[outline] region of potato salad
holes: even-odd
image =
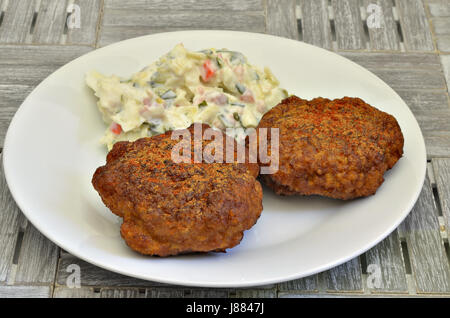
[[[194,122],[206,123],[217,129],[236,128],[226,131],[233,131],[233,137],[239,140],[245,137],[247,128],[256,127],[264,113],[276,105],[287,96],[286,90],[279,88],[279,82],[267,67],[263,69],[250,64],[242,53],[225,49],[208,49],[195,52],[187,50],[182,44],[178,45],[158,60],[127,79],[122,79],[115,75],[107,76],[92,70],[86,77],[87,85],[92,88],[98,98],[98,108],[103,116],[103,120],[109,125],[101,141],[110,150],[115,142],[124,140],[133,141],[142,137],[157,135],[169,130],[188,128]]]

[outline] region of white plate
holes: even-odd
[[[62,248],[91,263],[115,272],[153,281],[192,286],[227,287],[253,286],[289,280],[306,276],[331,268],[357,256],[376,244],[396,228],[412,208],[420,192],[425,175],[426,155],[423,137],[416,120],[407,106],[397,94],[376,76],[354,63],[331,52],[296,41],[260,34],[223,31],[187,31],[151,35],[120,42],[87,54],[67,64],[48,77],[28,96],[15,115],[6,137],[3,156],[6,179],[14,198],[25,215],[43,234]],[[211,47],[232,49],[243,52],[253,64],[269,67],[288,91],[303,98],[356,96],[396,117],[405,137],[404,156],[385,177],[385,181],[374,196],[347,202],[316,197],[283,197],[274,195],[268,188],[264,189],[263,212],[256,225],[246,232],[241,244],[225,253],[196,254],[166,258],[144,257],[130,250],[119,235],[120,219],[114,216],[103,204],[90,183],[95,168],[105,163],[106,150],[98,141],[104,131],[105,126],[96,107],[96,98],[84,82],[84,74],[92,68],[107,74],[128,76],[154,61],[181,41],[190,51]]]

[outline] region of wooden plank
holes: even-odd
[[[402,232],[405,237],[410,258],[412,270],[417,288],[417,293],[446,293],[450,292],[450,268],[441,237],[440,232],[437,211],[430,184],[428,177],[427,177],[418,200],[411,212],[401,225]]]
[[[69,44],[76,44],[91,45],[95,44],[97,35],[97,29],[99,22],[100,17],[100,13],[102,9],[102,4],[101,0],[76,0],[73,4],[80,6],[80,20],[80,28],[68,29],[66,43]]]
[[[433,72],[442,72],[442,67],[438,56],[434,54],[424,54],[410,53],[406,54],[402,53],[363,53],[343,52],[339,52],[339,54],[369,69],[384,69],[388,70],[392,69],[399,70],[409,70],[413,68],[419,70]]]
[[[419,89],[423,90],[428,89],[446,89],[445,79],[442,75],[442,67],[439,61],[439,56],[432,54],[408,54],[386,53],[360,53],[340,52],[341,55],[357,63],[373,72],[393,88],[401,90],[412,89]]]
[[[35,86],[61,66],[58,65],[37,65],[33,66],[32,72],[29,65],[22,65],[0,64],[0,73],[3,75],[0,78],[0,85],[18,85]]]
[[[72,264],[80,265],[81,281],[81,286],[94,286],[117,287],[139,287],[160,286],[164,286],[164,284],[142,280],[114,273],[85,262],[69,254],[61,254],[61,256],[57,272],[56,279],[57,284],[65,286],[68,278],[72,271],[67,271],[68,266]]]
[[[298,39],[298,35],[297,20],[295,14],[295,0],[266,0],[266,33],[274,35],[284,37],[292,39]]]
[[[320,274],[320,275],[324,282],[327,291],[332,292],[362,292],[363,287],[362,282],[362,274],[360,261],[358,257],[357,257],[345,263]]]
[[[37,0],[22,0],[20,1],[9,1],[7,9],[4,15],[3,21],[2,25],[0,29],[0,43],[25,43],[30,36],[30,31],[33,19],[34,14],[36,10]]]
[[[281,283],[278,286],[278,290],[283,291],[309,292],[317,292],[318,290],[318,277],[317,275],[314,275],[295,280],[293,280]]]
[[[0,155],[0,284],[4,284],[8,279],[12,266],[14,254],[18,236],[21,229],[21,226],[24,222],[26,220],[15,203],[11,195],[5,180],[3,168],[3,159]]]
[[[370,28],[368,27],[370,50],[387,50],[400,51],[400,41],[399,36],[397,30],[397,26],[394,18],[392,0],[363,0],[364,9],[368,8],[369,6],[374,4],[379,6],[381,10],[380,21],[380,27]]]
[[[51,297],[51,286],[0,286],[0,298],[47,298]]]
[[[0,63],[0,72],[2,75],[0,78],[0,85],[16,85],[35,86],[58,68],[64,64],[75,58],[92,50],[90,47],[76,46],[25,46],[8,45],[4,46],[0,46],[0,56],[2,56]]]
[[[76,58],[93,50],[93,48],[82,46],[65,46],[43,45],[35,46],[37,45],[0,45],[0,65],[33,65],[33,66],[45,64],[46,65],[62,65]],[[1,75],[5,75],[4,71]]]
[[[98,45],[102,46],[119,41],[134,37],[155,33],[189,29],[219,29],[245,31],[262,33],[265,32],[265,22],[264,11],[253,11],[249,12],[235,11],[204,11],[190,12],[182,11],[164,12],[148,10],[141,10],[137,11],[129,10],[105,9],[103,21],[99,36],[100,40]]]
[[[440,57],[443,68],[443,70],[446,81],[448,93],[450,94],[450,55],[441,55]]]
[[[182,287],[180,288],[155,288],[147,289],[145,294],[146,298],[227,298],[229,294],[229,290],[225,289],[214,289],[190,288]]]
[[[100,295],[100,293],[95,293],[93,288],[88,288],[84,287],[78,288],[71,288],[59,286],[54,289],[53,296],[53,298],[98,298]]]
[[[432,19],[432,23],[434,31],[437,36],[444,35],[449,35],[450,33],[450,21],[449,17],[442,17],[440,18],[434,18]]]
[[[141,10],[145,9],[152,10],[166,10],[169,8],[176,10],[181,10],[186,11],[190,10],[194,11],[199,10],[216,10],[225,11],[229,10],[236,11],[254,11],[263,10],[263,0],[248,0],[244,1],[240,0],[230,0],[226,1],[206,0],[187,1],[171,0],[133,0],[129,1],[117,0],[105,0],[105,7],[108,8]]]
[[[436,185],[440,201],[441,208],[443,217],[445,222],[445,226],[448,238],[450,238],[450,158],[438,158],[432,160],[434,175],[436,181]]]
[[[106,289],[101,289],[100,294],[100,298],[144,298],[146,294],[141,294],[138,289],[129,289],[131,288],[125,289],[116,289],[104,288]]]
[[[437,47],[439,51],[448,53],[449,51],[450,53],[450,35],[446,36],[442,36],[442,35],[436,39],[437,43]]]
[[[428,132],[443,131],[450,132],[450,123],[448,119],[450,116],[450,111],[448,94],[444,90],[440,91],[421,91],[401,90],[397,90],[397,92],[404,100],[413,112],[420,125],[421,129],[425,136],[427,136]]]
[[[41,0],[41,1],[34,29],[32,42],[42,44],[59,44],[63,33],[65,23],[66,15],[67,0]]]
[[[400,89],[433,89],[437,90],[438,89],[442,90],[446,88],[445,80],[441,74],[435,72],[427,71],[423,71],[416,69],[404,70],[400,70],[374,69],[370,69],[373,73],[377,75],[391,87],[395,90]]]
[[[33,88],[32,86],[22,85],[0,85],[0,147],[3,147],[4,139],[11,120],[20,105]]]
[[[433,51],[434,49],[430,28],[423,4],[421,0],[396,0],[396,6],[402,30],[404,40],[404,44],[407,51]]]
[[[333,48],[330,24],[328,13],[328,0],[299,0],[299,4],[302,13],[301,22],[302,27],[303,41],[323,48],[331,50]]]
[[[18,261],[18,265],[15,280],[15,284],[28,283],[52,283],[54,279],[58,260],[58,247],[41,234],[31,223],[29,223],[25,231]]]
[[[378,270],[381,275],[379,280],[371,280],[371,284],[367,288],[373,292],[407,293],[408,289],[406,278],[405,268],[403,263],[400,242],[397,231],[394,231],[393,233],[366,253],[367,271],[372,270],[368,274],[370,280],[370,276],[378,275]]]
[[[431,16],[436,17],[442,17],[446,16],[449,17],[450,15],[450,2],[447,0],[428,0],[427,3]]]
[[[258,289],[237,289],[234,291],[229,293],[229,297],[232,298],[275,298],[277,297],[277,293],[275,289],[264,290]]]
[[[146,293],[146,298],[183,298],[184,296],[184,291],[180,289],[175,289],[161,288],[155,289],[157,288],[153,288],[151,289],[147,289],[145,295]]]
[[[425,140],[428,159],[440,157],[450,157],[450,133],[445,131],[430,131],[424,136]]]
[[[221,12],[215,11],[191,11],[193,12],[181,11],[163,12],[155,10],[140,10],[118,9],[109,9],[105,8],[104,12],[103,23],[104,26],[127,26],[132,27],[145,26],[151,28],[179,27],[188,28],[233,29],[232,30],[246,29],[264,31],[264,15],[263,11],[242,12],[238,11]]]
[[[441,112],[450,111],[449,104],[450,101],[448,95],[445,91],[426,91],[404,90],[397,90],[396,92],[399,94],[413,112],[418,114],[428,112],[431,117],[434,112]]]
[[[334,16],[337,44],[339,49],[348,50],[358,50],[366,48],[366,43],[362,19],[358,0],[333,0],[331,1],[334,12]]]

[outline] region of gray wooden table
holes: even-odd
[[[12,116],[23,100],[38,83],[60,66],[80,55],[114,42],[137,36],[165,31],[193,29],[230,29],[273,34],[302,41],[337,52],[372,71],[389,84],[407,103],[417,118],[425,137],[428,159],[428,174],[419,200],[406,220],[386,239],[363,255],[328,271],[302,279],[257,288],[237,289],[213,289],[180,287],[139,280],[109,272],[82,261],[62,250],[39,233],[24,217],[11,197],[2,172],[0,178],[0,297],[22,296],[27,297],[308,297],[382,297],[388,295],[413,297],[430,296],[450,296],[450,108],[449,103],[450,81],[450,0],[229,0],[225,1],[205,0],[189,1],[173,0],[0,0],[0,147]],[[71,264],[79,265],[81,273],[81,288],[73,288],[72,271]],[[65,22],[76,14],[79,7],[80,27]],[[67,13],[67,7],[72,5],[75,11]]]

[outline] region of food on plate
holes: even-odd
[[[101,140],[110,150],[116,141],[132,141],[142,137],[158,135],[167,131],[186,128],[195,122],[207,123],[211,126],[223,130],[227,128],[240,128],[233,131],[233,138],[242,139],[246,134],[245,128],[256,127],[263,114],[288,96],[286,90],[279,88],[279,82],[267,67],[263,69],[248,63],[247,58],[241,53],[224,49],[208,49],[196,52],[189,51],[180,43],[157,61],[127,79],[122,79],[117,76],[106,76],[92,70],[86,77],[86,82],[98,98],[98,108],[103,115],[103,119],[109,126]]]
[[[95,171],[92,182],[107,207],[115,214],[123,218],[121,229],[121,235],[131,249],[143,254],[165,256],[191,252],[223,251],[240,243],[244,231],[251,228],[256,222],[262,210],[262,191],[260,183],[256,179],[259,165],[243,163],[208,163],[204,159],[198,163],[194,162],[194,155],[188,163],[172,161],[172,150],[179,141],[171,139],[172,131],[155,136],[139,139],[133,142],[124,141],[115,143],[112,149],[107,156],[106,164]],[[224,137],[224,144],[229,142],[237,143],[232,137]],[[204,151],[211,141],[203,140],[201,144]],[[190,134],[194,134],[194,124],[188,130]],[[194,139],[189,144],[192,151],[194,145]],[[207,129],[208,125],[202,124],[202,130]]]
[[[278,194],[289,195],[295,194],[310,195],[315,194],[344,200],[367,196],[374,194],[383,181],[384,172],[391,168],[402,157],[404,140],[400,127],[394,117],[371,106],[360,99],[347,97],[333,100],[317,98],[310,101],[291,96],[266,113],[261,120],[258,127],[279,128],[279,170],[273,174],[262,175],[263,181]]]

